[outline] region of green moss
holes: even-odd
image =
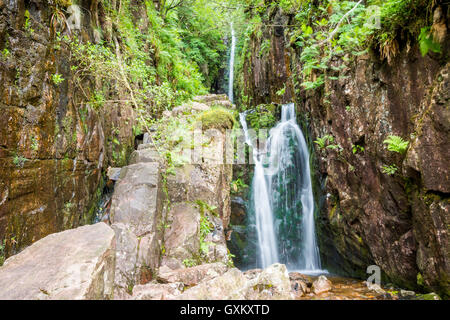
[[[193,259],[184,259],[183,262],[184,266],[188,268],[193,267],[197,265],[197,261],[196,261]]]
[[[338,207],[338,206],[337,202],[331,209],[329,212],[328,216],[330,221],[332,220]]]
[[[73,0],[55,0],[55,2],[58,6],[66,8],[73,4],[72,1]]]
[[[360,244],[363,244],[363,241],[361,237],[359,236],[357,236],[357,239]]]
[[[232,129],[236,121],[234,116],[232,112],[226,108],[220,107],[214,107],[210,109],[201,113],[196,119],[201,122],[203,130],[212,129]]]
[[[428,207],[431,206],[432,203],[439,202],[441,199],[442,198],[438,195],[431,193],[425,193],[418,196],[422,199],[422,200]]]
[[[426,294],[420,294],[416,296],[416,299],[419,300],[441,300],[441,298],[435,293],[430,293]]]
[[[94,196],[90,202],[89,208],[84,216],[83,223],[84,224],[89,224],[94,223],[96,218],[96,214],[99,208],[101,196],[106,183],[105,175],[103,174],[98,187],[95,192]]]
[[[417,283],[419,286],[423,286],[424,285],[423,278],[420,272],[419,274],[418,272],[417,277]]]

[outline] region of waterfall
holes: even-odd
[[[295,105],[291,103],[282,106],[282,113],[281,120],[275,127],[270,130],[265,150],[259,150],[253,143],[249,136],[245,113],[240,114],[240,121],[244,131],[246,142],[253,150],[253,158],[255,165],[255,170],[251,188],[250,210],[249,214],[253,214],[256,226],[258,254],[260,267],[264,268],[276,262],[284,263],[292,270],[300,270],[304,272],[320,272],[321,266],[315,231],[314,216],[314,203],[310,173],[309,156],[307,145],[301,130],[296,122]]]
[[[278,255],[276,242],[275,230],[273,222],[273,218],[270,201],[268,182],[264,173],[263,163],[259,157],[257,148],[252,146],[252,141],[249,135],[247,124],[245,119],[246,113],[240,113],[240,120],[245,136],[245,140],[248,145],[253,147],[252,152],[253,159],[255,166],[255,170],[252,185],[253,199],[254,197],[253,206],[256,218],[256,222],[258,242],[261,263],[264,268],[279,260]]]
[[[231,22],[231,26],[232,40],[231,49],[229,67],[230,68],[229,73],[229,84],[228,95],[229,99],[233,104],[234,102],[233,86],[234,80],[234,70],[235,52],[236,42],[235,31],[232,23]]]

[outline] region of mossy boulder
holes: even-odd
[[[222,107],[212,107],[212,108],[203,112],[198,116],[197,120],[201,122],[203,130],[214,129],[232,129],[236,121],[232,111]]]

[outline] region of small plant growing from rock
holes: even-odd
[[[232,181],[231,184],[231,192],[234,193],[238,193],[242,191],[243,189],[248,188],[248,186],[241,178],[237,178],[237,179]]]
[[[61,83],[65,80],[60,74],[56,73],[52,75],[52,80],[54,84],[58,86]]]
[[[200,219],[200,239],[201,241],[205,239],[208,234],[212,231],[212,228],[211,223],[206,215],[202,215]]]
[[[365,151],[365,148],[359,145],[353,145],[352,148],[352,153],[355,154],[359,152],[361,152],[361,153]]]
[[[440,44],[434,41],[433,36],[431,31],[431,27],[423,27],[425,28],[421,28],[421,31],[418,39],[422,56],[425,56],[430,50],[436,53],[440,53],[441,49]]]
[[[395,164],[393,165],[388,166],[386,165],[382,166],[382,169],[383,173],[387,174],[388,175],[394,175],[398,170],[397,166]]]
[[[201,200],[196,200],[195,203],[200,210],[202,217],[205,213],[205,211],[207,211],[213,215],[216,216],[218,216],[217,209],[217,207],[208,205],[207,203]]]
[[[197,265],[196,261],[193,259],[184,259],[183,261],[183,265],[188,268],[193,267]]]
[[[13,164],[17,167],[23,168],[24,165],[26,161],[28,161],[29,160],[21,155],[15,154],[13,160]]]
[[[282,96],[285,94],[286,89],[286,85],[284,85],[284,87],[276,92],[277,95],[281,97]]]
[[[234,265],[233,258],[235,258],[235,255],[230,252],[228,248],[227,251],[227,258],[228,256],[227,263],[228,267],[232,268],[236,267]]]
[[[328,142],[329,143],[333,143],[334,141],[334,137],[330,135],[326,135],[322,137],[318,137],[314,142],[315,143],[319,146],[320,149],[325,149]]]
[[[327,149],[336,150],[339,152],[340,152],[344,149],[338,144],[331,144],[326,147]]]
[[[3,48],[2,55],[4,59],[7,59],[9,57],[10,53],[8,49],[6,47],[4,50]]]
[[[31,148],[33,151],[37,151],[39,147],[39,143],[36,137],[34,135],[31,139]]]
[[[5,254],[6,240],[3,240],[3,242],[0,242],[0,266],[2,266],[3,265],[5,260],[6,260],[5,258]]]
[[[196,203],[199,209],[201,214],[200,221],[200,233],[199,231],[200,248],[199,252],[201,256],[206,257],[209,251],[209,246],[213,243],[207,242],[205,240],[208,234],[214,230],[214,226],[209,219],[207,214],[206,214],[205,210],[208,210],[211,214],[215,214],[216,208],[210,206],[201,200],[197,200]]]
[[[403,140],[403,138],[393,135],[388,136],[388,139],[384,140],[383,144],[388,144],[388,150],[394,152],[401,153],[401,154],[405,153],[408,147],[409,143],[408,141]]]
[[[25,20],[24,25],[25,31],[30,34],[34,33],[34,29],[31,27],[31,23],[30,12],[27,10],[25,10],[24,16]]]

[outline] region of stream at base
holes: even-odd
[[[396,300],[400,299],[398,295],[392,292],[399,293],[393,290],[378,293],[368,288],[365,281],[349,278],[341,277],[334,275],[327,275],[327,279],[332,282],[331,290],[318,294],[309,293],[297,295],[294,299],[299,300]],[[313,282],[319,277],[315,276],[309,276],[310,282]],[[387,290],[387,287],[382,289]]]

